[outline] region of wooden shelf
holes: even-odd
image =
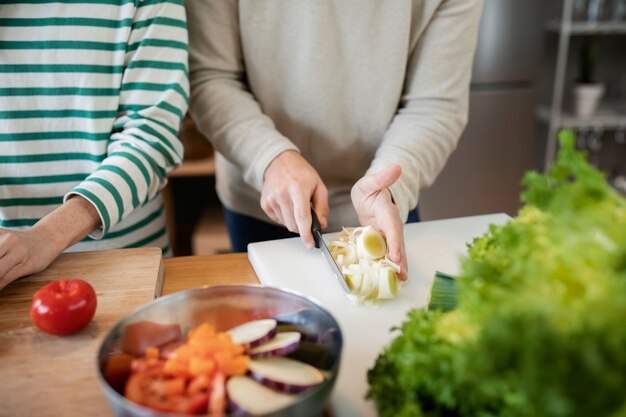
[[[569,33],[572,35],[601,35],[622,34],[626,34],[626,22],[571,22]],[[560,20],[551,20],[547,22],[545,26],[548,31],[559,33],[564,29],[564,26]]]
[[[211,176],[215,174],[215,160],[213,156],[201,159],[184,161],[183,164],[174,170],[168,176],[172,178],[188,177],[207,176]]]
[[[595,116],[590,119],[582,119],[570,112],[563,111],[558,124],[560,128],[569,128],[573,129],[586,128],[590,128],[596,126],[600,126],[606,130],[622,129],[626,127],[626,113],[618,111],[615,106],[605,105],[600,106]],[[541,106],[537,111],[538,118],[546,123],[550,121],[550,108],[546,106]]]

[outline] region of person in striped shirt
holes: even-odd
[[[177,137],[179,125],[188,105],[187,30],[183,0],[3,0],[0,4],[0,289],[16,279],[43,270],[62,252],[148,246],[158,246],[167,254],[169,250],[164,211],[160,191],[166,182],[168,172],[182,161],[182,145]]]

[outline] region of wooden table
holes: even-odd
[[[113,324],[133,309],[152,300],[154,296],[215,284],[236,283],[259,283],[245,253],[165,259],[162,265],[160,249],[150,248],[63,255],[44,272],[10,285],[0,295],[0,380],[0,417],[15,417],[33,415],[53,415],[61,417],[73,417],[80,414],[79,410],[85,411],[84,415],[107,417],[113,416],[95,377],[96,352],[102,338]],[[36,330],[31,324],[28,311],[33,292],[45,283],[59,277],[83,278],[93,285],[99,297],[98,313],[92,324],[75,335],[64,337],[51,336]],[[59,384],[42,387],[37,381],[57,380]]]
[[[43,272],[13,283],[0,292],[0,417],[48,416],[63,417],[85,416],[108,417],[112,414],[97,380],[96,356],[101,340],[113,325],[134,309],[153,300],[162,290],[161,286],[163,273],[161,250],[157,248],[144,248],[82,253],[63,254]],[[62,337],[49,335],[36,329],[30,320],[29,311],[33,294],[44,284],[60,278],[83,279],[92,285],[98,297],[98,306],[94,319],[86,328],[75,334]]]
[[[164,277],[162,295],[166,295],[171,293],[188,289],[218,284],[251,284],[260,283],[249,261],[246,253],[231,254],[182,257],[164,259]]]

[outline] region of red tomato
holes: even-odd
[[[30,313],[31,320],[38,328],[45,332],[56,335],[67,335],[75,332],[86,326],[92,319],[96,311],[97,301],[95,292],[91,285],[81,280],[61,280],[44,285],[34,295]]]
[[[167,377],[162,371],[162,362],[155,364],[135,363],[144,359],[133,361],[134,368],[140,370],[132,373],[126,384],[124,395],[129,400],[153,409],[161,411],[185,414],[202,414],[206,416],[209,397],[206,392],[186,393],[185,380],[181,377],[175,378]]]

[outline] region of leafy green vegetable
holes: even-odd
[[[575,150],[573,133],[561,132],[559,157],[547,176],[529,172],[525,177],[524,207],[516,218],[501,226],[491,226],[489,232],[472,243],[458,279],[459,301],[457,309],[450,312],[414,310],[399,329],[401,333],[384,351],[368,374],[370,386],[368,396],[374,400],[381,416],[612,416],[626,416],[626,201],[607,184],[604,175],[588,164],[583,154]]]

